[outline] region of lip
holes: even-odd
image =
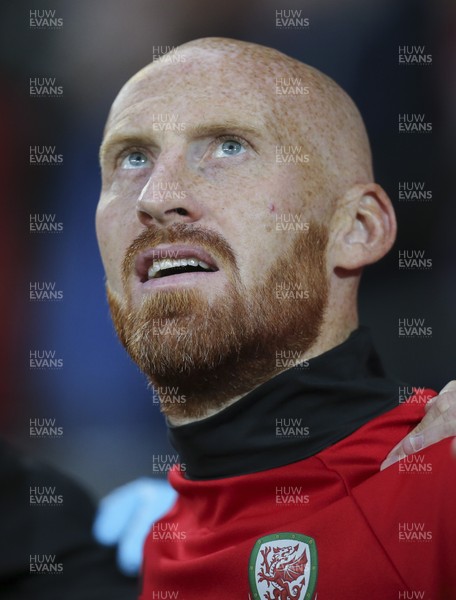
[[[147,280],[146,282],[140,283],[141,289],[144,293],[153,289],[175,288],[177,287],[182,288],[198,286],[202,287],[211,282],[220,285],[220,271],[214,271],[210,272],[194,272],[171,275],[161,278]]]
[[[143,285],[153,286],[161,286],[180,282],[185,283],[194,281],[196,277],[198,278],[210,276],[218,272],[219,268],[214,258],[206,251],[202,248],[197,246],[179,245],[159,245],[144,252],[138,255],[135,262],[135,270],[136,276]],[[209,265],[213,271],[176,274],[161,278],[153,279],[149,279],[148,275],[148,271],[154,260],[161,259],[177,259],[190,258],[192,257],[202,261]]]

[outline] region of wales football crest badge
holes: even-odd
[[[312,600],[317,580],[318,564],[316,544],[313,538],[297,533],[284,532],[272,534],[258,539],[252,551],[249,564],[249,580],[253,600]]]

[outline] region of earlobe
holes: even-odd
[[[335,236],[335,242],[333,246],[333,267],[348,270],[357,270],[382,258],[391,248],[394,242],[396,234],[396,220],[391,201],[383,189],[378,184],[370,183],[356,185],[345,194],[335,212],[336,219],[332,222],[338,223],[338,231]]]

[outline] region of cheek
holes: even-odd
[[[137,228],[139,224],[135,224],[133,220],[128,220],[128,214],[116,202],[107,202],[102,198],[97,208],[96,215],[96,229],[98,242],[102,260],[108,282],[114,290],[120,293],[122,290],[121,275],[122,263],[126,250],[129,245],[138,234]]]
[[[109,196],[124,203],[135,203],[141,195],[150,178],[150,173],[148,169],[136,169],[131,170],[126,170],[120,173],[112,182],[109,189]]]
[[[296,236],[302,232],[306,233],[313,218],[314,210],[306,188],[303,183],[298,170],[281,166],[280,171],[272,169],[268,176],[257,182],[255,189],[244,189],[240,192],[243,202],[238,204],[238,215],[243,217],[232,224],[235,228],[238,242],[237,248],[238,261],[243,281],[248,286],[261,282],[266,276],[279,257],[291,249]]]
[[[279,256],[285,252],[292,243],[294,238],[292,233],[282,231],[277,227],[276,218],[276,206],[271,210],[270,196],[263,194],[260,202],[252,202],[248,209],[239,209],[238,215],[242,217],[230,225],[234,228],[236,243],[235,250],[242,280],[245,286],[250,287],[262,282]]]

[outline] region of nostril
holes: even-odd
[[[188,211],[186,209],[182,208],[176,208],[178,209],[174,209],[176,213],[182,216],[186,216],[188,215]]]
[[[149,225],[153,221],[153,217],[146,212],[146,211],[139,210],[137,211],[137,215],[138,217],[140,222],[145,225]]]

